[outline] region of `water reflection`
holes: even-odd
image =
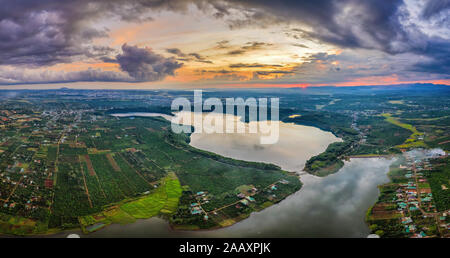
[[[229,227],[217,230],[205,231],[172,231],[165,220],[158,218],[153,218],[126,225],[112,225],[102,230],[82,237],[366,237],[370,232],[364,221],[365,214],[368,208],[375,203],[378,195],[377,185],[388,182],[387,173],[389,166],[393,160],[378,158],[369,159],[352,159],[337,173],[324,178],[320,178],[309,175],[302,175],[302,180],[305,184],[303,188],[283,201],[260,212],[253,213],[249,218]]]
[[[322,178],[306,175],[301,177],[304,186],[300,191],[289,197],[284,201],[261,212],[253,214],[250,218],[223,231],[231,236],[236,236],[241,233],[247,236],[296,237],[365,237],[370,233],[364,221],[366,211],[376,201],[378,194],[377,185],[384,183],[389,181],[386,175],[391,161],[384,159],[352,159],[336,174]]]
[[[301,179],[304,184],[301,190],[287,198],[283,201],[260,212],[253,213],[249,218],[227,228],[209,231],[186,232],[170,230],[168,223],[160,218],[153,218],[146,220],[140,220],[135,223],[127,225],[112,225],[104,229],[89,235],[85,235],[81,237],[366,237],[370,232],[364,221],[365,214],[368,208],[375,203],[378,195],[377,185],[388,182],[387,172],[392,161],[384,158],[370,158],[366,159],[350,159],[338,173],[322,178],[317,177],[303,173]],[[316,128],[285,124],[279,146],[271,147],[258,146],[250,140],[246,141],[237,134],[225,137],[212,134],[197,134],[192,136],[192,145],[199,148],[213,151],[222,155],[248,160],[271,162],[279,165],[284,169],[297,171],[303,167],[305,161],[317,152],[322,152],[331,141],[338,139]]]
[[[302,171],[307,160],[311,157],[319,154],[326,150],[330,143],[342,141],[331,133],[323,131],[315,127],[298,125],[291,123],[279,122],[279,140],[274,144],[260,144],[260,139],[265,134],[259,133],[209,133],[201,132],[203,133],[194,132],[191,136],[191,146],[204,150],[210,151],[227,157],[249,161],[272,163],[278,165],[283,169],[289,171]],[[253,125],[265,122],[257,122],[243,123],[238,120],[248,131],[248,127]]]
[[[243,127],[247,133],[205,133],[208,124],[203,123],[203,132],[194,131],[191,137],[191,146],[204,150],[210,151],[227,157],[250,161],[271,163],[281,166],[284,170],[293,171],[301,171],[304,167],[306,161],[311,157],[319,154],[326,150],[330,143],[342,141],[331,133],[319,129],[315,127],[309,126],[298,125],[290,123],[279,122],[279,139],[277,143],[265,145],[260,143],[261,137],[267,135],[260,132],[254,133],[249,133],[249,127],[266,122],[257,122],[243,123],[238,116],[229,115],[234,124],[234,128]],[[170,121],[173,119],[184,125],[194,125],[194,128],[199,128],[198,120],[194,120],[194,113],[182,111],[175,114],[175,118],[164,114],[139,112],[133,113],[113,114],[113,116],[120,117],[151,117],[160,116]],[[206,116],[223,117],[222,114],[209,113],[203,115],[203,121]],[[210,127],[215,127],[215,119]]]

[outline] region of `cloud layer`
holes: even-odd
[[[166,58],[158,54],[156,54],[149,49],[145,49],[139,48],[135,46],[129,46],[125,44],[122,47],[123,54],[120,54],[116,56],[117,61],[119,64],[122,71],[126,72],[137,81],[156,81],[164,79],[168,75],[174,75],[174,71],[182,66],[182,64],[177,62],[174,58]]]
[[[170,75],[174,75],[176,69],[180,68],[182,64],[178,62],[173,58],[166,58],[161,55],[154,53],[151,49],[145,48],[140,48],[136,46],[130,46],[125,43],[122,47],[122,54],[118,54],[114,59],[108,59],[108,62],[118,63],[121,71],[117,72],[113,71],[106,71],[99,69],[94,69],[90,68],[84,71],[66,72],[54,72],[46,71],[37,73],[30,69],[16,69],[9,67],[9,69],[0,69],[0,84],[45,83],[54,83],[84,81],[127,82],[142,82],[159,81]]]
[[[359,51],[376,51],[375,56],[386,55],[400,66],[394,68],[397,73],[432,74],[428,77],[449,78],[450,60],[450,0],[343,0],[339,1],[323,0],[310,1],[294,0],[173,0],[169,1],[139,0],[77,0],[67,1],[45,0],[21,0],[17,1],[1,1],[0,18],[0,84],[76,81],[114,81],[137,82],[162,80],[182,66],[182,62],[214,64],[209,55],[202,55],[198,52],[184,52],[177,48],[169,48],[165,51],[174,57],[167,58],[150,50],[124,44],[120,50],[107,45],[100,45],[97,40],[109,36],[109,29],[100,25],[105,18],[131,23],[140,23],[154,19],[151,15],[161,10],[188,14],[193,7],[215,19],[221,20],[235,30],[245,27],[267,28],[274,25],[284,25],[290,29],[287,35],[300,42],[291,45],[310,50],[304,43],[306,39],[356,52],[351,59],[347,54],[345,62],[356,61]],[[65,64],[73,62],[113,62],[119,65],[119,71],[106,71],[99,69],[69,72],[32,71],[35,69],[44,69],[56,64]],[[228,40],[222,40],[216,43],[215,49],[224,49],[226,55],[233,57],[244,56],[250,52],[271,48],[271,44],[252,40],[240,47],[231,46]],[[260,71],[256,75],[278,74],[301,80],[304,70],[314,61],[294,68],[295,76],[289,71]],[[251,60],[246,64],[230,64],[228,68],[255,68]],[[346,69],[332,65],[335,78],[342,77]],[[398,60],[408,57],[407,65]],[[364,69],[356,72],[366,75]]]

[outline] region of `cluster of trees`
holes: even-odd
[[[436,208],[440,211],[444,211],[450,209],[450,193],[449,195],[450,188],[449,181],[450,183],[450,158],[446,158],[442,159],[434,159],[433,164],[434,169],[431,171],[426,173],[428,180],[432,190],[433,195],[433,199],[436,205]],[[445,187],[449,189],[444,189]]]
[[[348,151],[352,144],[352,142],[348,141],[340,142],[333,143],[329,145],[325,152],[311,158],[306,162],[305,167],[305,171],[312,173],[316,173],[324,169],[329,169],[328,173],[333,173],[340,169],[344,164],[340,157],[342,155],[347,151]]]
[[[369,227],[372,233],[379,235],[386,238],[401,238],[405,236],[404,228],[403,224],[399,223],[397,219],[391,219],[387,220],[377,220],[376,223],[370,225]]]
[[[203,155],[201,156],[205,157],[221,162],[235,166],[251,167],[253,168],[265,170],[279,170],[282,169],[278,166],[273,164],[258,162],[253,162],[238,160],[221,156],[217,154],[210,152],[190,147],[189,151],[193,153]]]

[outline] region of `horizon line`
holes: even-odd
[[[302,83],[282,84],[265,84],[261,83],[249,84],[228,84],[227,86],[211,87],[174,87],[170,86],[164,87],[156,87],[154,88],[142,86],[137,88],[131,86],[113,87],[106,87],[99,85],[82,85],[74,86],[72,82],[71,85],[59,85],[59,83],[51,84],[46,84],[42,87],[43,84],[30,84],[0,85],[0,91],[9,90],[59,90],[63,89],[80,90],[140,90],[144,91],[149,90],[190,90],[201,89],[210,90],[215,89],[219,90],[256,89],[299,89],[329,87],[339,88],[352,87],[396,87],[410,85],[419,85],[450,86],[450,84],[443,83],[423,82],[404,82],[406,83],[388,84],[371,84],[349,85],[310,85]]]

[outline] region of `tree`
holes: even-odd
[[[371,232],[375,232],[377,230],[378,226],[377,224],[371,224],[373,225],[369,225],[371,226],[369,227],[371,231]]]
[[[386,233],[382,230],[378,230],[374,233],[380,236],[381,237]]]

